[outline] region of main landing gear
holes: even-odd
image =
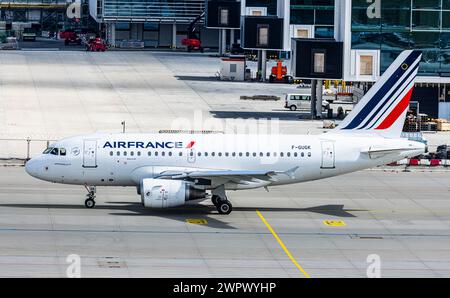
[[[90,209],[95,207],[95,199],[96,187],[94,186],[89,186],[85,185],[86,190],[88,191],[87,198],[85,201],[85,207]]]
[[[212,202],[215,206],[216,207],[219,214],[224,214],[229,215],[232,211],[232,205],[230,201],[227,198],[225,194],[225,190],[223,186],[220,186],[219,188],[212,190],[212,196],[211,198]]]

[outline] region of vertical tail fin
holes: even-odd
[[[336,129],[336,131],[347,132],[352,132],[371,133],[390,138],[399,138],[401,134],[414,86],[415,78],[417,74],[422,54],[421,51],[409,50],[401,53],[398,57],[385,72],[378,81],[361,100],[352,111]]]

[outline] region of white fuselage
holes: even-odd
[[[168,172],[210,171],[214,170],[229,171],[273,171],[278,173],[270,181],[255,179],[244,184],[228,180],[225,184],[225,189],[246,189],[296,183],[326,178],[386,164],[406,158],[422,154],[426,150],[423,144],[403,139],[389,139],[373,136],[363,136],[355,134],[324,134],[316,136],[306,135],[270,135],[182,134],[130,134],[95,134],[64,139],[52,145],[56,148],[64,148],[65,155],[42,154],[29,161],[26,166],[27,173],[37,178],[57,183],[103,186],[139,186],[141,179],[158,177],[161,173]],[[211,189],[224,183],[219,176],[202,185],[202,181],[193,181],[207,189]],[[377,150],[378,154],[370,154],[371,150]],[[292,170],[290,175],[283,173]]]

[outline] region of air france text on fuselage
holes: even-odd
[[[169,142],[161,141],[157,141],[153,142],[151,141],[147,142],[135,141],[114,141],[110,142],[108,141],[104,144],[103,148],[107,148],[116,149],[122,148],[126,149],[133,148],[139,149],[140,148],[144,149],[148,148],[157,149],[159,148],[164,149],[179,149],[183,148],[183,142],[179,142],[167,141]]]

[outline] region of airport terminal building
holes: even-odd
[[[119,46],[121,42],[132,40],[133,41],[142,41],[146,47],[180,47],[182,39],[186,37],[187,29],[188,25],[200,15],[201,15],[205,8],[205,0],[184,0],[180,1],[176,0],[133,0],[129,1],[119,0],[89,0],[90,14],[98,23],[103,24],[107,39],[112,45]],[[217,47],[218,41],[218,32],[215,30],[210,30],[203,28],[199,28],[203,44],[207,47]]]
[[[450,1],[434,0],[409,0],[387,1],[344,0],[335,2],[335,39],[343,42],[343,79],[347,81],[360,82],[373,82],[379,77],[402,51],[406,49],[414,49],[423,51],[423,58],[420,66],[413,101],[420,102],[421,110],[434,118],[443,117],[449,114],[448,110],[450,99]]]

